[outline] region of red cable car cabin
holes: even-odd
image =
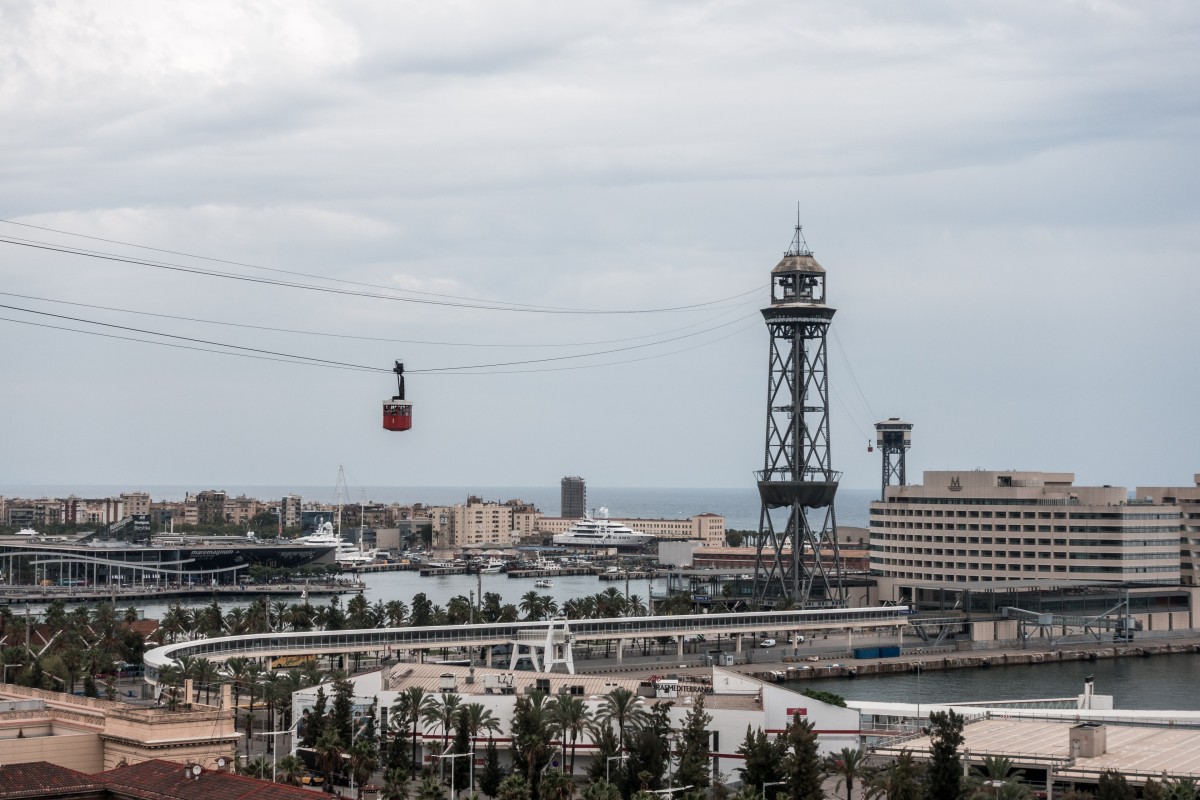
[[[412,425],[412,403],[405,400],[403,373],[403,364],[397,360],[394,371],[397,376],[398,384],[398,394],[389,400],[385,400],[383,404],[383,429],[391,431],[403,431],[410,430]]]
[[[412,405],[409,401],[393,399],[383,403],[383,427],[390,431],[405,431],[411,429],[412,421]]]

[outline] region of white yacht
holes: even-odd
[[[482,563],[479,569],[480,574],[497,574],[503,571],[506,564],[506,562],[500,559],[493,558],[486,562]]]
[[[332,522],[325,522],[312,534],[297,539],[299,543],[314,545],[331,545],[336,548],[334,556],[337,563],[350,566],[374,563],[377,557],[377,549],[361,549],[353,543],[344,541],[341,537],[335,534]]]
[[[553,540],[555,545],[579,547],[637,547],[647,544],[654,539],[653,535],[638,532],[622,524],[609,520],[607,509],[601,507],[595,517],[585,515],[565,533],[554,535]]]

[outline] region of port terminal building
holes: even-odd
[[[997,628],[981,638],[1009,639],[1017,623],[1004,617],[1007,607],[1075,619],[1107,614],[1131,616],[1142,630],[1172,631],[1195,628],[1196,589],[1191,565],[1188,527],[1200,526],[1200,484],[1187,510],[1176,502],[1181,490],[1140,489],[1132,499],[1126,487],[1076,487],[1073,473],[974,470],[924,472],[922,485],[887,486],[883,499],[870,504],[870,574],[877,587],[873,603],[907,604],[916,610],[991,615]]]

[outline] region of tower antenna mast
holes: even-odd
[[[762,310],[770,338],[767,421],[763,471],[756,473],[761,502],[759,534],[757,538],[754,601],[761,607],[845,606],[847,596],[837,538],[834,500],[841,474],[831,468],[826,334],[836,309],[826,306],[826,270],[816,261],[803,236],[798,209],[795,232],[790,246],[772,273],[770,305]]]

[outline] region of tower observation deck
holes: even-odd
[[[842,606],[847,601],[836,534],[835,497],[840,476],[831,466],[826,335],[835,310],[826,305],[826,270],[817,262],[804,239],[798,222],[791,245],[772,272],[770,305],[762,310],[770,338],[767,420],[763,470],[756,475],[762,505],[757,543],[754,600],[759,606]]]

